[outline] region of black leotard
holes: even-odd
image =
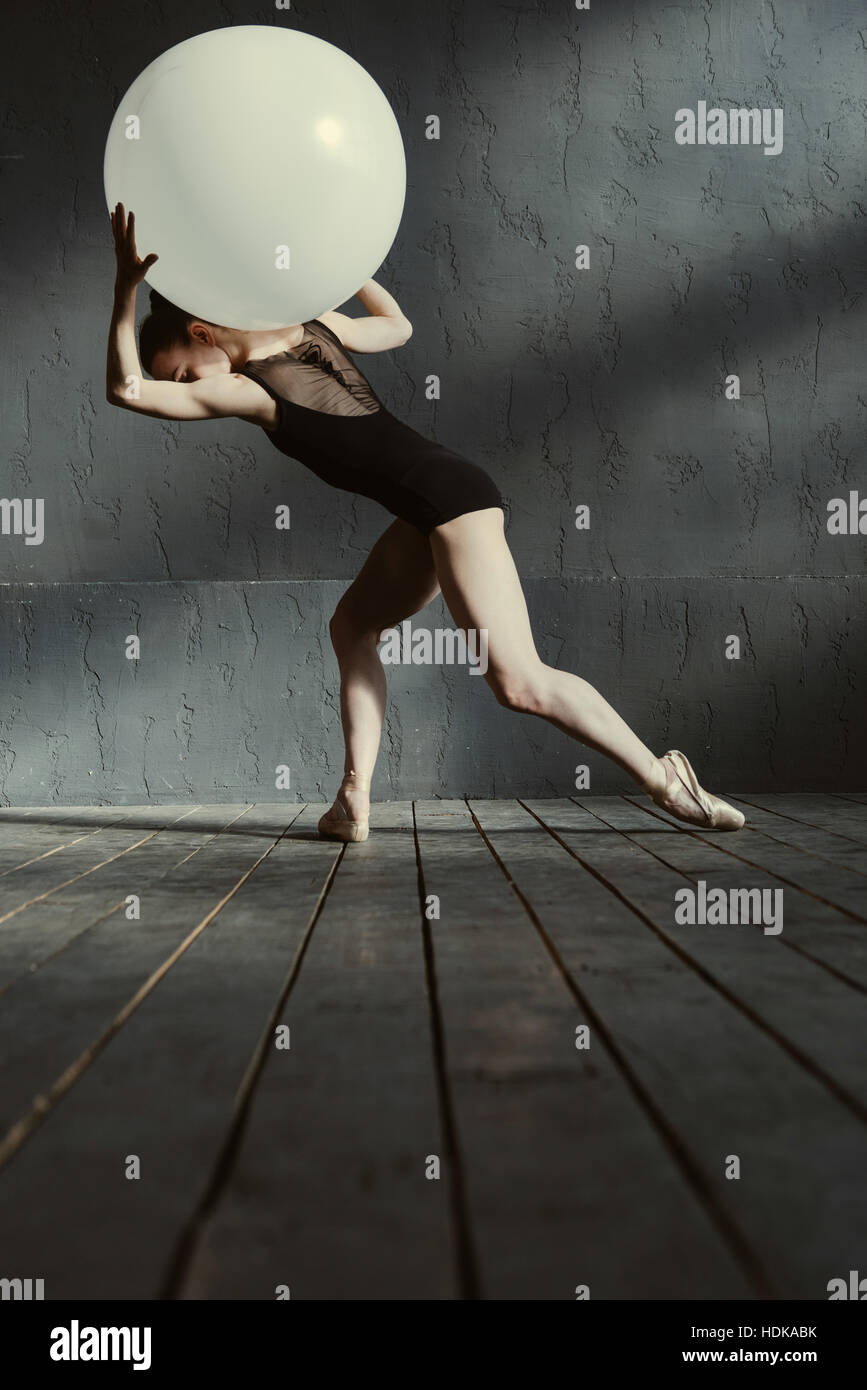
[[[495,483],[481,467],[416,432],[387,411],[336,335],[319,319],[304,322],[304,335],[297,346],[266,358],[248,361],[240,371],[257,382],[276,400],[279,412],[276,428],[264,431],[279,450],[299,461],[332,486],[374,499],[394,515],[410,522],[426,535],[435,527],[468,512],[504,505]]]

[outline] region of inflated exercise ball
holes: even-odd
[[[148,282],[175,304],[212,323],[250,330],[300,323],[344,302],[375,274],[393,243],[405,201],[406,169],[401,134],[386,96],[362,66],[338,48],[318,38],[289,29],[251,25],[212,30],[176,44],[147,66],[121,100],[108,133],[103,180],[110,211],[120,202],[134,214],[138,256],[156,252],[159,258],[147,274]]]

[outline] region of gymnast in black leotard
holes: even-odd
[[[504,506],[494,481],[482,468],[423,436],[388,412],[337,336],[322,320],[314,319],[303,324],[304,334],[297,345],[273,355],[247,362],[240,371],[261,385],[278,404],[277,427],[265,430],[276,448],[305,465],[324,481],[340,489],[371,498],[427,535],[436,527],[469,512]]]
[[[379,748],[386,701],[386,679],[377,648],[383,634],[417,612],[441,592],[457,626],[485,656],[484,678],[502,706],[538,716],[621,765],[662,807],[678,819],[704,827],[738,829],[744,815],[703,789],[685,755],[673,749],[658,759],[593,687],[579,677],[544,664],[536,651],[524,596],[505,537],[502,498],[488,474],[472,462],[420,435],[390,414],[354,362],[349,351],[383,351],[402,345],[412,331],[399,306],[383,287],[370,280],[356,293],[369,316],[356,319],[331,311],[304,323],[270,331],[242,331],[204,321],[152,294],[152,313],[140,328],[141,357],[155,380],[144,380],[135,345],[135,290],[157,257],[138,258],[132,218],[119,203],[112,215],[117,271],[107,359],[107,399],[125,409],[157,417],[189,421],[235,416],[264,428],[277,448],[307,466],[330,485],[375,499],[395,516],[337,606],[329,627],[341,677],[340,704],[345,746],[345,775],[333,806],[319,821],[320,833],[349,842],[367,838],[370,781]]]

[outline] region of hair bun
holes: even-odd
[[[152,312],[157,312],[175,307],[155,288],[150,288],[150,307]]]

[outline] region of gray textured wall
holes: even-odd
[[[586,14],[561,3],[350,0],[314,6],[118,3],[25,6],[8,21],[2,154],[2,496],[45,498],[45,543],[0,535],[0,621],[5,666],[0,721],[0,800],[12,803],[274,798],[274,766],[292,767],[290,798],[325,794],[342,763],[334,667],[324,626],[334,603],[390,517],[373,503],[331,491],[241,421],[169,424],[114,410],[104,402],[104,348],[114,270],[101,176],[104,137],[118,99],[144,65],[181,38],[228,23],[296,26],[339,45],[366,66],[392,100],[409,160],[407,205],[396,243],[379,275],[416,325],[405,348],[360,360],[388,406],[412,425],[488,467],[509,501],[509,539],[525,583],[542,655],[591,679],[654,747],[684,747],[710,786],[742,789],[865,786],[865,536],[829,536],[826,502],[867,484],[864,466],[866,28],[861,0],[704,0],[678,5],[595,0]],[[621,771],[537,721],[500,710],[482,682],[458,670],[392,669],[389,724],[377,775],[379,796],[568,794],[576,764],[589,763],[594,791],[627,786]],[[785,144],[778,158],[751,147],[678,147],[675,110],[708,105],[784,108]],[[276,503],[292,506],[291,532],[272,529]],[[422,384],[430,372],[442,377],[442,400],[427,402]],[[127,633],[142,634],[142,661],[124,659]],[[742,400],[724,399],[726,374],[741,376]],[[742,637],[742,660],[724,660],[727,635]],[[571,522],[579,502],[592,508],[589,532]],[[428,114],[441,116],[441,140],[424,139]],[[574,268],[576,244],[590,245],[590,269]],[[418,624],[451,625],[439,604]]]

